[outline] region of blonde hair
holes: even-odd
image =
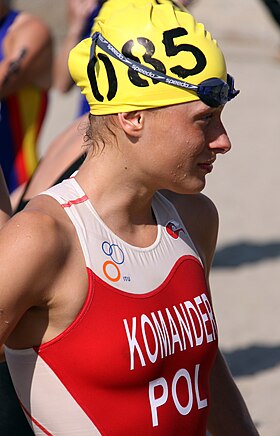
[[[84,144],[88,147],[88,152],[91,151],[94,155],[98,152],[103,152],[104,148],[107,143],[111,144],[114,140],[117,144],[117,137],[115,131],[114,131],[117,127],[116,119],[116,115],[94,115],[89,112],[89,120],[84,137]]]

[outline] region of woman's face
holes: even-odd
[[[194,193],[199,192],[205,187],[205,176],[212,171],[217,154],[229,151],[231,147],[230,141],[221,120],[221,113],[224,107],[212,108],[200,101],[196,101],[163,108],[147,113],[145,128],[145,144],[150,144],[145,149],[146,171],[150,172],[158,185],[157,189],[168,189],[180,193]]]

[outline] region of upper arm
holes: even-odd
[[[4,40],[3,47],[4,57],[0,64],[0,96],[3,98],[18,91],[23,85],[34,85],[46,89],[51,85],[52,42],[50,31],[44,23],[38,18],[25,13],[21,13],[10,28]]]
[[[14,216],[0,232],[0,263],[1,267],[0,280],[0,345],[4,343],[16,326],[18,322],[27,310],[34,306],[44,306],[47,302],[49,297],[48,292],[48,285],[52,280],[56,273],[61,257],[61,242],[56,222],[48,215],[34,211],[30,212],[22,212]]]
[[[87,121],[88,116],[87,114],[72,122],[70,126],[55,138],[49,146],[44,156],[36,170],[33,174],[32,178],[25,193],[25,198],[29,199],[33,197],[51,186],[76,159],[81,156],[83,139],[82,136],[82,130],[85,130],[85,126]]]

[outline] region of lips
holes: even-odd
[[[211,160],[206,161],[198,164],[199,167],[207,172],[211,172],[213,169],[213,165],[215,161],[215,159],[211,159]]]

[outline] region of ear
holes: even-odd
[[[135,138],[139,138],[141,136],[144,125],[144,116],[143,111],[134,111],[132,112],[126,112],[118,113],[118,119],[121,126],[123,130],[127,135]]]

